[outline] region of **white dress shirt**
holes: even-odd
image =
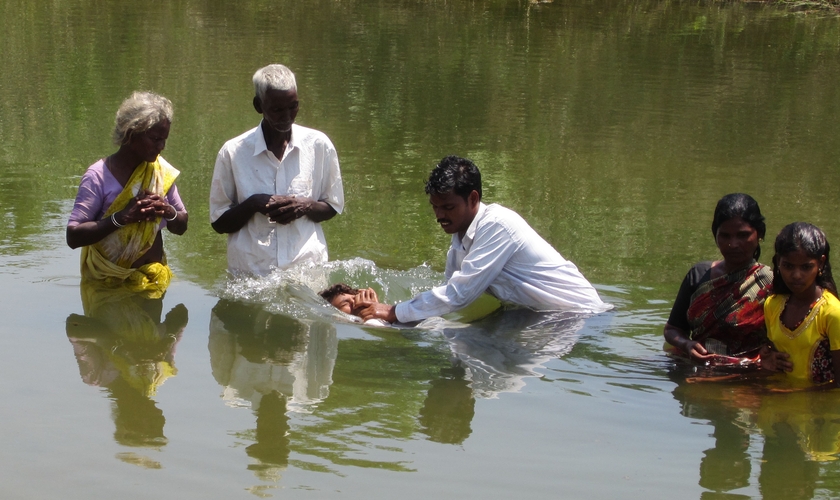
[[[446,265],[446,284],[420,294],[396,306],[395,313],[400,322],[411,322],[455,311],[471,303],[486,291],[502,301],[541,310],[565,310],[593,313],[604,312],[613,306],[602,301],[593,287],[581,274],[573,263],[565,259],[515,212],[497,204],[486,205],[480,202],[478,213],[461,239],[458,234],[453,234]]]
[[[344,206],[344,193],[337,154],[333,145],[326,135],[314,129],[293,125],[289,145],[280,160],[267,148],[262,128],[259,126],[225,143],[217,157],[210,192],[210,218],[213,223],[229,209],[241,203],[254,194],[298,195],[326,202],[340,214]],[[229,270],[234,273],[243,272],[266,276],[273,267],[284,269],[301,262],[321,263],[328,261],[327,246],[321,225],[305,216],[285,225],[270,222],[267,216],[257,213],[239,230],[228,235],[227,257]]]

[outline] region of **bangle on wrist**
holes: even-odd
[[[176,219],[178,215],[178,211],[173,206],[174,214],[171,219],[169,218],[164,216],[165,220],[170,221],[170,222],[175,220]]]
[[[117,228],[121,228],[125,226],[125,224],[120,224],[116,219],[116,213],[113,213],[110,218],[111,221],[113,225]]]

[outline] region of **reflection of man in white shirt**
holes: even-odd
[[[337,353],[338,342],[335,329],[332,325],[324,323],[307,324],[290,317],[268,312],[261,306],[221,299],[211,312],[209,341],[210,365],[213,377],[224,387],[223,398],[228,405],[235,406],[248,402],[255,410],[259,408],[262,397],[273,392],[278,392],[287,398],[292,407],[313,405],[328,397]]]
[[[497,204],[486,205],[481,202],[481,179],[479,169],[469,160],[449,155],[434,168],[425,187],[439,224],[452,238],[445,270],[447,283],[417,295],[412,300],[395,305],[368,303],[360,313],[364,319],[376,317],[392,322],[411,322],[451,312],[467,306],[486,291],[502,301],[541,310],[564,310],[593,313],[609,310],[611,306],[602,302],[597,293],[572,262],[566,260],[516,213]]]
[[[344,202],[343,188],[336,151],[328,137],[321,132],[294,124],[299,104],[294,74],[283,65],[273,64],[258,70],[252,79],[255,87],[254,108],[264,116],[259,126],[225,143],[217,157],[210,191],[210,217],[213,228],[220,233],[228,234],[228,267],[231,272],[245,272],[260,275],[268,274],[272,267],[285,268],[301,262],[326,262],[328,258],[326,241],[320,223],[330,219],[343,210]]]

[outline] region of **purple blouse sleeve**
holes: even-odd
[[[75,203],[68,222],[68,226],[76,226],[82,223],[92,221],[98,220],[98,215],[104,211],[103,208],[104,199],[103,192],[103,179],[98,170],[92,167],[86,171],[81,180]]]
[[[176,184],[173,183],[168,192],[166,196],[167,203],[174,207],[178,212],[187,211],[180,197]]]

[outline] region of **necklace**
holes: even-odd
[[[787,327],[790,331],[794,331],[802,325],[802,324],[811,313],[814,308],[822,297],[822,293],[819,293],[816,299],[811,302],[803,314],[799,315],[795,315],[799,318],[793,326],[789,326],[789,322],[784,321],[785,315],[788,309],[792,295],[787,296],[784,307],[781,312],[780,319],[786,328]],[[794,314],[795,309],[791,307],[791,314]]]

